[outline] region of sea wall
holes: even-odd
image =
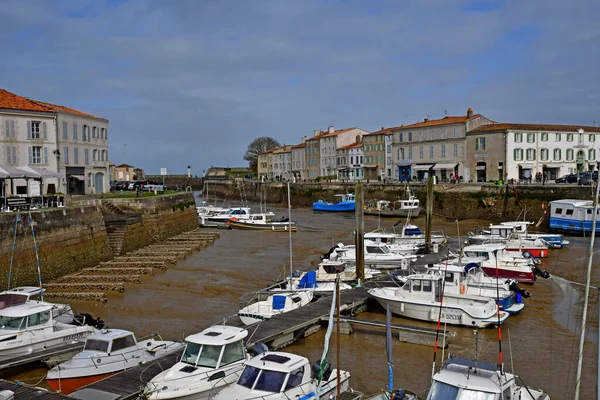
[[[525,213],[528,219],[538,221],[544,214],[542,203],[565,198],[590,199],[592,195],[591,186],[553,185],[526,185],[508,186],[461,184],[440,184],[434,186],[434,213],[443,217],[460,220],[472,218],[481,218],[492,220],[517,218]],[[240,191],[240,182],[210,182],[210,194],[233,203],[239,203],[242,195],[250,201],[265,201],[270,204],[278,204],[283,206],[287,205],[287,184],[277,183],[263,183],[245,180]],[[320,199],[333,200],[335,194],[354,192],[355,184],[333,183],[298,183],[290,185],[292,205],[309,207],[314,202]],[[374,200],[393,200],[406,197],[407,186],[400,184],[389,184],[369,183],[364,185],[365,203]],[[408,187],[424,207],[426,195],[426,184],[412,184]]]
[[[112,255],[106,233],[102,211],[99,206],[86,206],[38,211],[24,214],[8,213],[0,213],[0,288],[6,288],[12,257],[12,266],[11,287],[22,285],[37,285],[37,266],[31,226],[33,226],[38,250],[40,268],[43,280],[46,281],[110,259]],[[19,216],[19,223],[14,222]],[[16,226],[16,241],[14,238]]]
[[[22,213],[0,213],[0,288],[6,288],[12,257],[12,266],[11,287],[22,285],[37,285],[38,279],[36,258],[31,226],[34,228],[41,273],[43,281],[52,280],[111,259],[113,255],[108,236],[115,228],[107,225],[109,219],[107,203],[111,202],[125,212],[125,217],[136,223],[123,225],[123,252],[135,250],[198,227],[198,222],[192,193],[177,193],[179,194],[142,198],[114,199],[103,199],[90,205],[52,209]],[[32,224],[28,221],[31,215]]]

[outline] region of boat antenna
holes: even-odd
[[[498,250],[496,249],[494,252],[495,259],[496,279],[496,298],[497,308],[498,334],[499,356],[499,364],[502,369],[503,361],[502,347],[501,324],[500,318],[499,283],[499,278],[498,259],[497,254]]]
[[[36,258],[36,262],[38,275],[38,279],[40,288],[42,288],[42,283],[41,270],[40,266],[39,255],[36,240],[35,231],[32,219],[31,212],[29,212],[29,223],[31,228],[33,240],[35,254]],[[42,289],[40,292],[40,297],[43,302],[44,300],[44,292]]]
[[[441,320],[443,305],[444,296],[445,288],[445,277],[447,272],[449,253],[449,248],[448,253],[446,259],[444,271],[444,274],[441,280],[442,284],[440,296],[440,303],[438,317],[436,335],[434,348],[434,352],[432,366],[432,372],[431,377],[432,381],[435,374],[436,356],[439,343],[439,337],[441,326]]]
[[[9,269],[7,286],[7,290],[9,290],[11,281],[13,263],[14,259],[14,255],[16,246],[16,241],[18,224],[19,220],[19,216],[18,212],[15,216],[15,225],[13,235],[13,239]]]
[[[292,239],[292,229],[291,208],[290,189],[290,185],[288,180],[287,184],[288,216],[288,222],[289,244],[289,248],[290,268],[289,289],[292,290],[292,284],[293,266],[293,262]]]
[[[579,353],[576,378],[576,386],[574,400],[578,400],[580,391],[581,379],[583,357],[583,353],[586,331],[587,311],[589,300],[589,293],[591,278],[591,271],[592,267],[597,220],[598,204],[598,199],[600,192],[600,184],[596,184],[596,191],[593,204],[593,212],[591,236],[589,245],[588,256],[587,274],[583,309],[581,333],[579,347]]]

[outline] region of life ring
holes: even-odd
[[[548,206],[547,202],[543,201],[541,205],[544,215],[547,215],[548,213]]]
[[[460,287],[460,294],[465,294],[466,290],[466,286],[463,284],[461,284]]]

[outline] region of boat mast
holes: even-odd
[[[288,180],[287,185],[288,210],[288,222],[289,244],[289,249],[290,269],[289,286],[289,290],[293,290],[292,289],[293,263],[292,244],[291,213],[290,185]]]
[[[591,237],[588,252],[588,256],[587,273],[582,320],[581,335],[580,337],[578,362],[576,380],[576,386],[574,400],[578,400],[580,391],[583,356],[584,343],[585,339],[586,329],[587,311],[589,299],[589,293],[591,278],[591,271],[593,259],[597,219],[598,205],[598,197],[600,193],[600,186],[597,181],[596,186],[596,191],[593,202],[593,212]],[[583,230],[585,233],[585,226]]]

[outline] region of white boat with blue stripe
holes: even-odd
[[[564,199],[550,202],[550,230],[557,231],[568,233],[581,234],[589,234],[592,230],[593,208],[593,201],[584,200]],[[596,224],[596,233],[600,232],[600,224]],[[597,212],[600,214],[600,210]]]

